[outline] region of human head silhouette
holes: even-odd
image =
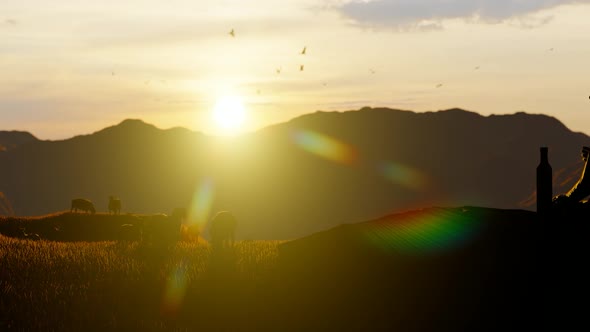
[[[585,161],[587,161],[590,154],[590,147],[584,146],[583,145],[582,154],[582,159]]]

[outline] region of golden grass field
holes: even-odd
[[[194,330],[204,326],[209,330],[222,329],[237,309],[252,310],[245,303],[254,302],[257,285],[267,281],[277,257],[278,241],[238,241],[233,251],[215,254],[205,242],[180,242],[169,247],[148,247],[139,242],[108,241],[102,242],[67,242],[33,241],[0,236],[0,330],[58,331],[120,330],[171,331]]]

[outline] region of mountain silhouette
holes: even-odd
[[[383,108],[366,108],[355,111],[313,113],[234,138],[209,136],[182,128],[162,130],[138,120],[129,120],[94,133],[60,141],[30,141],[0,152],[0,189],[12,203],[16,215],[39,215],[67,209],[72,198],[83,197],[93,201],[98,212],[106,212],[110,194],[122,199],[124,213],[168,213],[177,207],[193,207],[210,216],[220,210],[230,210],[238,218],[237,239],[286,239],[299,237],[342,224],[372,219],[397,211],[432,206],[456,206],[473,205],[508,209],[513,208],[533,210],[535,205],[535,169],[539,162],[539,146],[549,146],[549,160],[553,168],[555,194],[567,191],[579,177],[582,165],[580,150],[583,145],[590,145],[590,138],[584,134],[572,132],[554,117],[522,113],[485,116],[459,109],[421,113]]]
[[[28,132],[16,131],[0,131],[0,152],[10,150],[15,148],[22,144],[33,142],[39,140],[34,136]]]

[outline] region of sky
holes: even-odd
[[[340,111],[358,109],[364,106],[387,107],[423,112],[459,107],[485,115],[524,112],[555,116],[571,129],[590,134],[590,30],[590,1],[546,0],[313,0],[101,0],[1,0],[0,5],[0,130],[27,130],[42,139],[63,139],[96,131],[129,118],[138,118],[162,128],[181,126],[210,134],[221,134],[211,114],[217,103],[227,97],[241,99],[247,114],[241,131],[251,131],[319,110]]]

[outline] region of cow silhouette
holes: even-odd
[[[211,222],[209,231],[213,248],[219,249],[233,247],[235,240],[235,230],[237,225],[237,221],[233,214],[227,211],[221,211],[216,214],[213,218]]]
[[[113,196],[109,196],[109,203],[108,205],[109,213],[115,214],[116,215],[120,213],[121,207],[121,200]]]
[[[73,199],[71,202],[71,212],[83,211],[86,212],[94,214],[96,211],[94,205],[91,201],[86,199],[79,198],[77,199]]]

